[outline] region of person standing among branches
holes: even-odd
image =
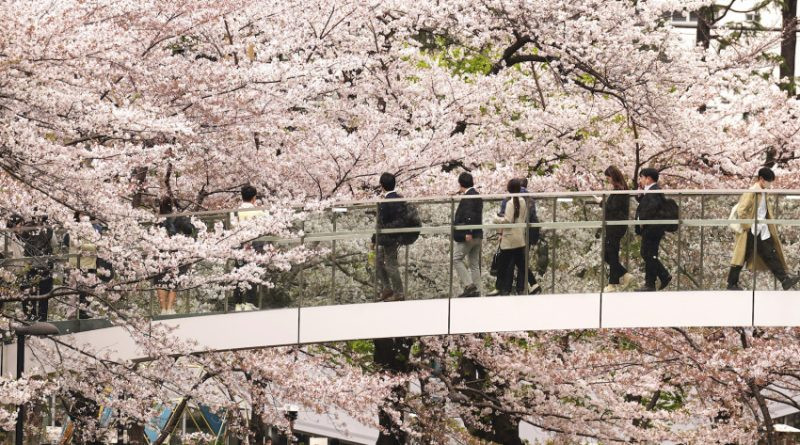
[[[167,277],[168,273],[164,272],[156,280],[157,293],[162,314],[168,315],[175,314],[174,306],[177,298],[176,290],[173,283]],[[192,236],[194,231],[194,227],[188,217],[184,216],[168,216],[160,225],[167,233],[170,238],[177,235]],[[170,197],[163,197],[159,204],[159,215],[167,215],[173,213],[173,199]],[[178,275],[184,274],[188,271],[189,265],[183,265],[178,267]]]

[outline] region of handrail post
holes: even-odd
[[[375,227],[374,259],[374,274],[373,278],[374,288],[373,296],[374,300],[372,301],[378,301],[380,296],[380,292],[378,284],[378,252],[380,244],[380,228],[379,224],[380,218],[380,203],[376,202],[375,206],[376,210]]]
[[[523,295],[529,295],[530,290],[529,286],[528,275],[530,272],[530,263],[529,259],[530,253],[530,240],[529,236],[530,232],[530,204],[533,198],[525,197],[526,203],[526,213],[525,217],[526,225],[524,233],[525,246],[524,247],[524,270],[520,274],[519,279],[523,281],[524,285],[523,290]]]
[[[753,287],[751,305],[751,325],[754,325],[755,311],[755,295],[757,288],[757,281],[758,269],[755,267],[756,263],[758,232],[757,228],[758,222],[758,201],[759,197],[757,192],[755,198],[755,204],[753,222],[750,231],[753,232],[753,242],[751,255],[753,278]],[[743,268],[749,258],[745,257],[745,263]]]
[[[336,250],[337,244],[335,235],[332,241],[331,254],[331,293],[333,297],[337,296],[336,289]],[[332,214],[332,228],[334,235],[337,231],[337,212],[333,211]]]
[[[606,195],[604,192],[601,196],[601,245],[599,250],[600,252],[600,270],[599,279],[600,287],[599,291],[601,295],[601,305],[602,303],[602,295],[604,290],[606,279],[606,268],[605,264],[606,252],[607,222],[605,209],[606,207]]]
[[[677,291],[681,291],[681,278],[682,256],[683,249],[682,248],[682,228],[683,224],[682,213],[684,201],[684,195],[680,193],[678,195],[678,216],[677,235],[678,239],[677,256],[676,284]]]
[[[455,200],[451,198],[450,201],[450,227],[449,260],[449,284],[448,299],[452,298],[453,294],[454,278],[454,227],[455,203]]]
[[[554,226],[553,230],[553,234],[551,242],[551,257],[550,261],[551,275],[551,293],[555,294],[555,282],[556,276],[555,272],[556,256],[555,254],[556,250],[556,245],[558,236],[557,234],[557,230]],[[558,198],[553,196],[553,213],[552,218],[554,224],[557,218],[557,208]]]
[[[700,264],[700,290],[705,290],[704,263],[705,238],[704,234],[705,230],[705,225],[700,225],[700,259],[699,257]],[[701,195],[701,212],[700,216],[701,220],[705,219],[705,194]]]

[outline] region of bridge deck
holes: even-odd
[[[420,300],[295,308],[180,317],[155,321],[151,324],[173,327],[176,338],[193,342],[192,352],[235,350],[350,340],[406,336],[410,337],[472,333],[577,329],[685,327],[800,326],[800,291],[679,291],[647,293],[567,294]],[[118,360],[146,360],[147,356],[136,345],[127,331],[118,326],[68,334],[71,343],[108,353],[110,358]],[[2,374],[11,376],[15,366],[15,344],[3,346]],[[38,366],[33,354],[27,354],[31,363],[26,363],[26,369],[31,370]]]

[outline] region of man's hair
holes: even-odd
[[[474,187],[474,181],[473,177],[470,173],[466,172],[462,172],[459,176],[458,178],[458,182],[461,187],[465,188],[469,188]]]
[[[758,172],[757,177],[766,180],[767,182],[771,182],[775,180],[775,175],[772,169],[771,169],[767,167],[763,167],[758,170]]]
[[[169,214],[173,212],[173,202],[172,198],[168,196],[161,197],[159,204],[159,214]]]
[[[396,183],[396,179],[394,175],[385,171],[380,177],[379,182],[382,188],[386,191],[391,191],[395,189]]]
[[[528,179],[527,177],[518,178],[520,179],[520,184],[521,188],[527,188],[528,184]]]
[[[253,200],[257,196],[257,192],[256,188],[250,185],[246,185],[241,188],[241,197],[243,202],[249,202]]]
[[[654,168],[643,168],[639,173],[639,177],[647,177],[651,178],[654,182],[658,182],[659,178],[659,171]]]

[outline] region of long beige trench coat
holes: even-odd
[[[749,188],[756,191],[752,193],[746,193],[741,196],[738,205],[737,211],[739,219],[754,219],[762,196],[758,191],[763,190],[758,183]],[[744,265],[747,245],[748,234],[753,223],[748,223],[740,225],[746,230],[736,235],[731,264],[735,266],[740,266]],[[768,224],[768,228],[775,245],[777,255],[785,270],[787,269],[780,239],[778,235],[777,227],[773,224]],[[755,265],[755,270],[764,271],[769,269],[757,255],[752,255],[747,261],[747,269],[753,270]],[[774,195],[767,195],[767,219],[773,219],[774,211]],[[755,264],[753,261],[755,257]]]

